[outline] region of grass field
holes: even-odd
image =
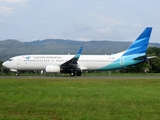
[[[41,79],[31,78],[27,79],[23,78],[14,78],[10,79],[4,78],[0,78],[0,119],[3,120],[66,120],[160,120],[160,79],[98,79],[77,79],[67,79],[63,78],[59,79],[56,78],[52,79]]]

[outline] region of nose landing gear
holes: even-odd
[[[15,76],[19,76],[19,75],[18,71],[15,75]]]

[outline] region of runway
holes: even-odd
[[[112,79],[118,79],[116,80],[121,79],[160,79],[160,76],[77,76],[73,77],[69,76],[0,76],[0,79],[7,79],[5,78],[10,79],[14,79],[12,78],[17,79],[54,79],[52,80],[57,79],[67,79],[65,80],[70,79],[76,79],[74,80],[83,79],[81,80],[86,79],[98,79],[96,80],[101,79],[109,79],[107,80]]]

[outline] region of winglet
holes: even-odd
[[[79,51],[77,53],[74,58],[77,58],[77,60],[80,56],[82,52],[83,47],[80,47]]]

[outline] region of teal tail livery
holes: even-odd
[[[124,56],[135,54],[145,54],[147,49],[151,33],[152,29],[153,28],[149,27],[145,29],[142,33],[131,45],[126,51],[123,55]]]
[[[10,69],[11,71],[16,72],[16,75],[19,75],[19,71],[22,70],[40,70],[49,73],[68,73],[72,76],[81,76],[82,72],[85,71],[104,71],[116,69],[125,68],[125,67],[135,65],[144,62],[148,59],[150,59],[155,57],[157,56],[153,56],[147,57],[146,53],[148,46],[149,40],[151,35],[152,29],[151,27],[147,27],[140,35],[130,46],[127,50],[115,54],[109,55],[81,55],[83,47],[82,48],[81,46],[76,55],[26,55],[16,56],[11,58],[3,63],[3,66]]]
[[[151,35],[152,29],[151,27],[147,27],[141,34],[130,46],[126,51],[113,55],[115,56],[119,56],[119,58],[114,61],[110,64],[106,66],[99,69],[97,70],[107,70],[123,68],[128,66],[133,65],[140,64],[138,63],[144,62],[148,59],[150,58],[147,58],[146,53],[148,47],[149,41]],[[151,57],[153,58],[156,56]]]

